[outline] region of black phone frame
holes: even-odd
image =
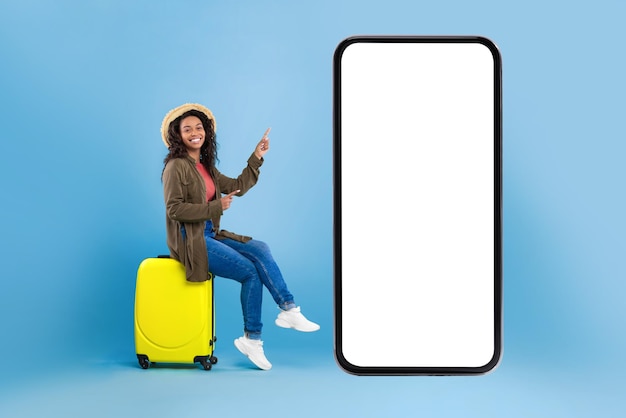
[[[365,375],[482,375],[495,369],[500,362],[502,354],[502,183],[502,60],[498,48],[490,39],[480,36],[434,36],[384,35],[372,36],[364,35],[346,38],[336,46],[333,58],[333,229],[334,343],[335,360],[342,369],[350,374]],[[477,367],[364,367],[351,364],[344,356],[342,350],[342,232],[341,148],[341,62],[342,54],[348,46],[358,42],[381,43],[474,43],[484,44],[491,52],[494,60],[494,177],[494,342],[494,354],[487,364]]]

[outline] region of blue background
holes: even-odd
[[[25,1],[0,4],[0,111],[2,218],[0,317],[0,416],[206,416],[212,413],[307,416],[620,416],[626,413],[624,306],[626,203],[624,195],[624,109],[626,61],[623,51],[625,6],[620,1],[531,1],[511,3],[492,1],[262,1],[219,2]],[[332,55],[339,41],[354,34],[476,34],[491,38],[499,47],[503,58],[504,126],[504,353],[500,368],[482,377],[355,377],[338,370],[332,355]],[[304,312],[323,326],[317,334],[298,334],[272,325],[276,307],[264,304],[266,352],[275,368],[266,373],[251,369],[230,342],[241,333],[237,284],[217,281],[218,364],[209,374],[193,368],[139,370],[134,355],[132,316],[136,268],[144,257],[166,252],[160,175],[165,149],[159,135],[160,121],[168,109],[190,100],[206,104],[217,115],[220,170],[236,175],[267,126],[272,126],[272,143],[259,185],[230,208],[223,226],[268,241]],[[383,195],[372,198],[377,207],[386,200]]]

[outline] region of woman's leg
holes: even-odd
[[[268,245],[264,242],[253,239],[244,243],[230,239],[224,239],[219,241],[243,256],[254,264],[258,275],[262,283],[269,291],[274,300],[281,309],[286,310],[296,307],[293,296],[288,289],[281,272],[271,253]]]
[[[262,323],[261,318],[261,313],[263,285],[257,273],[257,269],[253,262],[235,250],[226,245],[222,242],[208,236],[206,239],[209,262],[209,269],[213,275],[238,281],[242,285],[240,296],[244,322],[244,330],[248,338],[258,340],[261,338]]]
[[[281,273],[271,254],[268,246],[263,242],[256,240],[251,240],[245,243],[240,242],[225,238],[222,242],[247,258],[255,265],[259,277],[261,281],[268,289],[273,298],[281,310],[276,319],[275,324],[284,328],[292,328],[299,331],[308,332],[316,331],[320,328],[318,324],[310,321],[300,312],[300,307],[296,306],[292,295],[289,291]]]

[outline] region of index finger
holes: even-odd
[[[263,138],[267,137],[267,136],[271,130],[271,126],[270,128],[268,128],[265,132],[263,136]]]
[[[240,192],[240,190],[236,190],[232,192],[227,195],[227,197],[230,197]]]

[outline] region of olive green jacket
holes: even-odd
[[[220,218],[223,213],[220,199],[223,194],[228,194],[236,190],[241,190],[236,196],[242,196],[252,187],[256,184],[260,173],[259,169],[264,161],[252,154],[248,160],[247,165],[236,179],[228,177],[220,173],[215,167],[211,170],[210,174],[215,184],[216,192],[212,201],[206,202],[206,188],[203,178],[196,168],[194,159],[190,157],[172,159],[165,166],[162,177],[166,212],[166,222],[167,244],[169,248],[171,257],[180,261],[185,266],[187,280],[193,282],[206,281],[209,277],[209,267],[207,250],[204,235],[205,224],[206,220],[212,220],[217,239],[230,238],[244,242],[251,238],[220,229]],[[182,229],[183,225],[185,232],[183,237]]]

